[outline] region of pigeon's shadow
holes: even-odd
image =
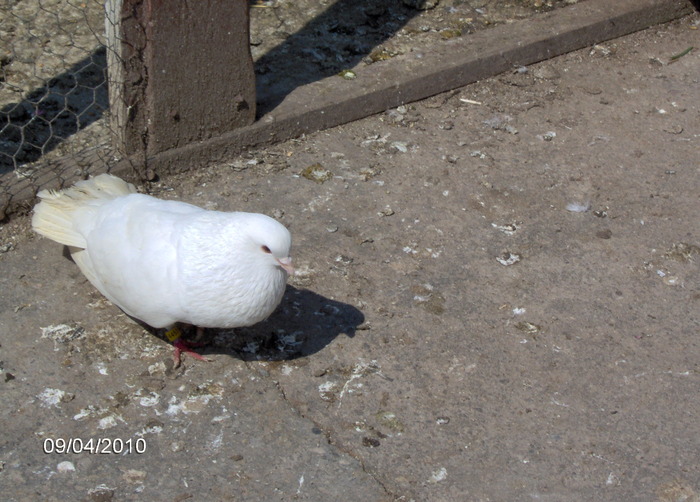
[[[357,329],[364,321],[364,315],[356,308],[348,304],[329,299],[306,289],[299,289],[288,285],[283,300],[275,312],[266,320],[250,327],[230,329],[207,329],[203,340],[205,347],[196,349],[199,354],[228,354],[245,361],[272,361],[291,360],[311,355],[320,351],[340,335],[353,337]]]

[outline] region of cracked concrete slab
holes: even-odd
[[[532,65],[366,119],[270,147],[254,149],[224,164],[165,178],[146,187],[156,196],[193,202],[212,209],[271,213],[291,229],[298,275],[292,279],[280,309],[264,323],[234,332],[210,330],[203,353],[215,361],[209,364],[187,359],[180,369],[173,369],[170,345],[129,320],[94,291],[56,245],[32,234],[22,216],[0,228],[0,318],[4,436],[0,440],[0,482],[7,500],[129,500],[143,498],[238,500],[611,500],[674,501],[696,499],[700,491],[698,382],[699,219],[697,150],[700,127],[698,54],[700,18],[696,15]],[[147,451],[128,455],[43,453],[45,439],[71,438],[145,439]]]

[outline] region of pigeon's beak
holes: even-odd
[[[281,267],[287,272],[289,276],[293,276],[295,274],[295,270],[292,264],[292,258],[290,257],[284,257],[286,258],[277,259],[278,262]]]

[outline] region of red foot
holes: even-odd
[[[201,344],[196,344],[189,342],[187,342],[181,338],[179,338],[173,342],[175,349],[173,356],[175,365],[175,369],[179,367],[181,363],[181,355],[185,353],[190,355],[196,359],[208,362],[212,362],[211,360],[204,357],[192,350],[192,346],[201,346]]]

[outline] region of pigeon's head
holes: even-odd
[[[268,264],[273,267],[280,267],[286,271],[288,275],[295,275],[290,254],[291,244],[291,234],[284,225],[269,217],[261,214],[245,213],[245,219],[242,230],[246,238],[246,246],[253,255],[257,263]]]

